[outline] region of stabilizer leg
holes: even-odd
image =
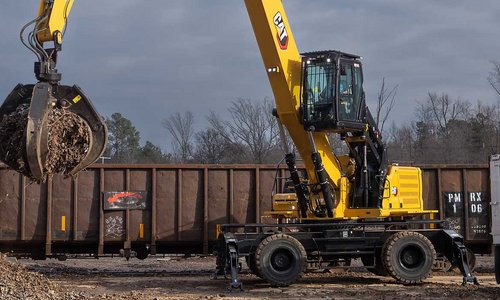
[[[479,285],[479,283],[476,277],[477,276],[473,276],[469,266],[469,263],[467,255],[467,249],[462,243],[458,241],[454,241],[454,250],[455,254],[459,261],[457,263],[458,266],[463,275],[463,285],[464,285],[470,284]]]
[[[237,248],[237,241],[232,233],[227,233],[219,235],[218,246],[219,249],[217,257],[217,265],[216,270],[211,279],[217,279],[218,276],[223,275],[227,278],[226,274],[231,274],[231,279],[229,289],[231,292],[234,289],[238,288],[243,292],[243,285],[238,276],[239,271],[241,270],[241,266],[239,262],[239,256]]]

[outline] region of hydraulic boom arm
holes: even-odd
[[[329,185],[338,190],[340,186],[341,172],[341,167],[331,150],[327,134],[323,132],[307,132],[301,122],[300,107],[301,91],[302,93],[301,76],[302,60],[296,44],[281,1],[271,0],[256,1],[252,0],[244,0],[247,8],[253,28],[269,78],[275,98],[278,116],[280,121],[287,129],[308,171],[308,176],[311,181],[317,181],[317,169],[313,160],[313,153],[318,153],[324,167]],[[312,150],[315,145],[317,151]],[[339,197],[333,193],[333,197]],[[331,209],[328,215],[332,214]]]
[[[66,26],[68,17],[72,8],[74,0],[41,0],[38,16],[41,18],[38,22],[38,29],[37,38],[41,43],[53,41],[60,45],[62,44],[62,40]]]
[[[402,167],[387,164],[386,149],[382,141],[377,127],[365,102],[361,58],[355,55],[334,50],[311,52],[300,55],[281,0],[245,0],[245,2],[274,95],[276,104],[276,115],[279,120],[279,125],[286,127],[298,152],[303,160],[307,171],[307,180],[301,179],[297,170],[293,150],[286,154],[286,160],[297,196],[300,218],[307,219],[326,218],[330,219],[387,217],[429,213],[423,209],[421,182],[421,172],[418,168]],[[329,134],[338,134],[349,149],[349,154],[337,156],[332,150],[329,139]]]

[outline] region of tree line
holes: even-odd
[[[446,164],[469,164],[486,163],[490,155],[500,153],[500,102],[493,104],[484,104],[479,101],[471,102],[466,100],[452,99],[448,95],[429,92],[425,98],[416,105],[414,120],[399,126],[393,123],[384,133],[390,160],[395,161],[419,164],[441,163]],[[500,62],[492,62],[493,67],[487,79],[495,94],[500,97]]]
[[[170,136],[172,149],[171,153],[166,153],[159,147],[148,140],[144,146],[140,147],[140,132],[133,126],[131,121],[119,113],[114,113],[111,117],[106,119],[109,132],[108,145],[105,155],[111,163],[178,163],[221,164],[244,163],[277,163],[283,155],[281,151],[277,124],[275,119],[271,114],[273,103],[267,98],[261,101],[252,101],[251,99],[239,98],[232,102],[227,110],[230,117],[226,120],[213,111],[206,117],[208,125],[205,129],[195,132],[194,125],[194,117],[191,112],[177,113],[171,115],[163,120],[162,125]]]
[[[268,98],[258,101],[239,97],[231,103],[227,110],[227,119],[213,112],[206,116],[207,127],[195,132],[194,125],[194,115],[189,112],[171,114],[162,121],[163,127],[170,137],[172,152],[166,152],[149,140],[141,147],[140,133],[129,119],[119,113],[114,113],[106,121],[109,131],[108,147],[104,155],[112,163],[189,163],[212,164],[251,163],[278,163],[284,156],[277,121],[271,113],[275,102]],[[443,93],[429,92],[424,99],[418,102],[413,119],[405,124],[387,123],[396,104],[398,86],[389,86],[383,78],[373,115],[388,149],[389,161],[411,164],[443,163],[447,164],[472,163],[485,163],[491,154],[500,153],[500,103],[491,105],[452,98]],[[493,62],[493,67],[487,79],[493,90],[500,98],[500,62]],[[336,136],[330,138],[333,150],[338,153],[346,152],[346,147]],[[286,143],[291,144],[290,139],[286,137]]]

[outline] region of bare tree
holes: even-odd
[[[199,132],[195,135],[196,145],[196,150],[194,156],[195,161],[200,163],[217,164],[225,162],[225,158],[226,151],[229,147],[224,137],[216,130],[212,128],[207,129]]]
[[[439,96],[435,93],[429,92],[426,100],[418,104],[417,113],[418,117],[414,125],[414,129],[416,133],[416,147],[417,161],[421,162],[432,163],[442,162],[447,163],[452,163],[465,162],[468,158],[468,153],[464,150],[468,143],[467,136],[470,129],[470,125],[468,121],[472,113],[470,102],[451,99],[446,93]]]
[[[441,96],[437,96],[437,94],[429,92],[428,94],[427,105],[428,105],[434,121],[438,126],[439,130],[445,134],[447,127],[450,122],[461,119],[466,118],[471,106],[469,102],[457,100],[451,100],[447,94],[442,94]]]
[[[378,96],[378,100],[376,112],[376,120],[375,120],[380,132],[382,132],[385,124],[391,112],[395,105],[395,99],[398,88],[398,84],[391,88],[386,87],[385,78],[384,77],[382,83]]]
[[[387,146],[388,150],[388,156],[390,161],[397,162],[406,164],[410,164],[414,163],[415,157],[414,145],[415,141],[414,136],[414,131],[411,125],[406,125],[396,126],[396,122],[393,122],[388,130]]]
[[[193,129],[194,119],[193,114],[189,111],[187,111],[183,114],[178,112],[164,119],[162,125],[166,128],[173,138],[172,145],[174,149],[174,153],[179,162],[186,163],[192,156],[193,147],[192,142],[194,135],[194,127]]]
[[[271,113],[273,106],[268,98],[261,102],[254,102],[249,99],[240,98],[233,102],[228,110],[231,116],[231,121],[222,120],[219,116],[212,112],[208,119],[211,126],[215,130],[228,141],[234,145],[245,145],[248,149],[251,162],[258,163],[270,162],[270,154],[279,146],[279,133],[277,124],[275,119]],[[244,153],[239,153],[236,155],[244,155]]]
[[[498,95],[500,96],[500,61],[494,62],[496,61],[492,61],[493,67],[493,69],[490,73],[488,77],[488,81]]]

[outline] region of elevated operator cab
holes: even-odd
[[[337,51],[321,51],[317,52],[311,52],[302,54],[302,99],[301,103],[304,128],[314,127],[316,131],[323,130],[332,131],[340,133],[361,130],[365,128],[364,113],[365,101],[364,97],[362,67],[359,56],[354,55]]]

